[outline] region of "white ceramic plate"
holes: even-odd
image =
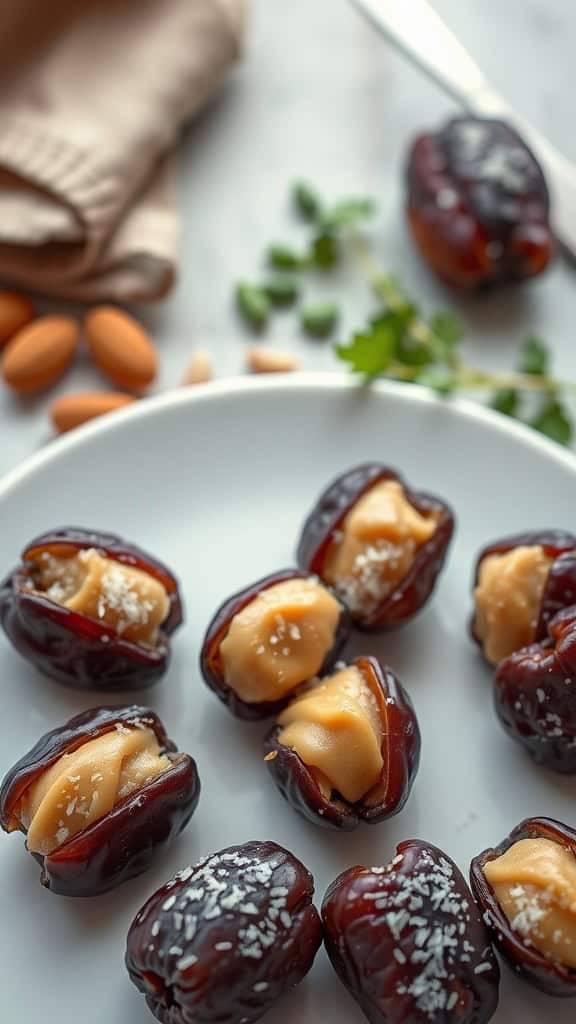
[[[212,851],[253,838],[271,838],[290,848],[314,873],[319,904],[328,882],[349,865],[387,863],[400,839],[420,836],[444,848],[466,872],[471,856],[504,837],[524,816],[549,815],[574,824],[576,783],[539,770],[502,732],[492,711],[489,674],[467,637],[471,569],[477,549],[490,538],[513,531],[548,526],[574,528],[576,459],[524,429],[465,402],[442,403],[416,389],[385,384],[366,393],[338,377],[317,375],[228,382],[161,397],[76,432],[38,455],[0,485],[0,572],[8,571],[31,536],[50,527],[73,524],[116,531],[156,553],[181,576],[187,609],[187,623],[175,639],[171,671],[159,686],[136,696],[156,709],[179,744],[197,758],[203,789],[198,812],[174,848],[146,875],[96,900],[66,900],[40,888],[37,868],[20,835],[3,836],[0,845],[0,1000],[2,1020],[46,1024],[141,1024],[149,1018],[143,1000],[129,982],[123,963],[126,930],[145,898],[178,869]],[[260,741],[267,725],[248,725],[232,718],[201,681],[197,667],[199,646],[210,615],[222,599],[263,574],[291,564],[301,521],[323,485],[348,467],[365,460],[380,460],[400,468],[413,485],[445,495],[457,512],[458,527],[449,562],[433,600],[413,625],[385,639],[359,639],[355,650],[383,654],[404,681],[415,703],[424,738],[420,772],[406,810],[391,822],[343,835],[322,831],[300,819],[280,798],[262,763]],[[23,661],[2,637],[0,641],[1,716],[0,773],[8,769],[42,734],[83,708],[99,704],[98,695],[82,697],[43,678]],[[271,1024],[361,1024],[362,1014],[340,986],[322,950],[307,981],[268,1014]],[[574,1024],[574,1002],[555,1001],[533,991],[504,970],[496,1024]]]

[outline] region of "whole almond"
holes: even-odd
[[[11,340],[5,348],[0,363],[0,370],[6,384],[16,392],[22,394],[27,394],[46,389],[60,378],[72,362],[77,349],[79,337],[79,326],[75,320],[62,316],[46,316],[36,320],[21,329]]]
[[[139,392],[147,389],[157,375],[157,355],[151,340],[141,324],[122,310],[109,306],[100,306],[92,309],[85,319],[85,327],[90,353],[95,363],[116,385],[129,391]]]
[[[35,318],[35,309],[31,299],[19,292],[4,290],[0,290],[0,349],[21,329]]]
[[[136,401],[132,396],[116,392],[84,392],[66,395],[53,402],[50,408],[50,417],[57,432],[64,433],[90,420],[114,411]]]

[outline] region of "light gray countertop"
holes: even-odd
[[[529,330],[543,334],[555,353],[557,373],[576,380],[576,272],[559,262],[547,276],[527,287],[464,302],[445,292],[419,263],[407,237],[401,214],[401,169],[407,142],[420,128],[436,125],[454,109],[439,91],[400,58],[357,14],[347,0],[256,0],[246,61],[211,108],[200,116],[184,140],[182,156],[182,203],[186,223],[181,282],[169,301],[142,314],[158,342],[163,367],[157,390],[177,386],[192,348],[199,346],[211,349],[219,376],[242,372],[245,345],[251,339],[236,319],[231,300],[232,285],[238,278],[258,278],[260,253],[270,240],[298,240],[301,229],[291,218],[286,196],[292,179],[305,176],[334,198],[356,193],[375,195],[382,208],[374,240],[383,267],[398,272],[427,308],[451,306],[464,316],[469,336],[466,352],[470,360],[486,366],[511,366],[518,340]],[[483,67],[497,88],[572,158],[576,160],[574,125],[576,8],[572,0],[437,0],[437,7]],[[15,466],[50,439],[46,396],[22,404],[0,388],[0,474]],[[275,345],[298,350],[304,369],[339,368],[328,343],[302,340],[292,316],[280,313],[269,336]],[[310,282],[309,296],[339,293],[346,309],[341,335],[361,324],[370,307],[369,291],[351,268],[343,273],[346,281]],[[82,361],[54,393],[106,386],[94,369]]]

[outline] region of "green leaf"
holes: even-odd
[[[494,392],[491,398],[490,403],[491,408],[507,416],[514,417],[518,415],[520,407],[520,395],[516,390],[508,388],[503,388]]]
[[[301,313],[301,327],[308,334],[314,337],[321,338],[329,336],[334,330],[340,317],[340,312],[339,308],[335,303],[325,302],[304,308]]]
[[[237,285],[235,294],[237,307],[244,320],[255,330],[260,330],[264,328],[270,315],[270,303],[264,290],[257,286],[242,282]]]
[[[365,332],[355,334],[351,342],[347,345],[340,345],[336,347],[336,353],[338,357],[349,364],[353,372],[363,374],[369,377],[374,377],[384,373],[388,368],[395,357],[397,338],[396,330],[391,323],[381,322]]]
[[[423,344],[408,332],[401,335],[397,348],[397,359],[404,365],[414,367],[419,367],[430,366],[436,362],[435,357],[429,346]]]
[[[529,423],[533,428],[562,445],[569,445],[573,437],[573,423],[569,412],[558,397],[553,395],[545,397],[537,414]]]
[[[458,318],[453,314],[444,311],[434,315],[430,322],[430,329],[434,336],[433,348],[438,359],[449,363],[453,361],[458,347],[464,336],[464,330]]]
[[[406,304],[394,309],[385,309],[373,316],[370,320],[370,324],[374,327],[379,327],[383,325],[390,326],[394,326],[399,335],[408,330],[413,321],[416,314],[416,308],[407,302]]]
[[[321,213],[322,207],[322,203],[316,191],[307,183],[303,181],[299,181],[294,184],[292,191],[293,202],[298,212],[305,220],[312,221],[316,221]]]
[[[417,383],[430,388],[439,394],[444,396],[452,394],[456,389],[456,382],[453,373],[446,368],[441,368],[433,367],[422,372],[417,379]]]
[[[548,349],[542,340],[535,336],[529,336],[523,341],[519,357],[518,368],[520,372],[531,375],[546,376],[549,372],[550,359]]]
[[[322,215],[321,222],[326,231],[337,231],[353,227],[359,223],[374,216],[377,210],[375,202],[369,198],[353,198],[340,201]]]
[[[274,306],[287,306],[291,305],[297,300],[299,293],[299,289],[298,285],[291,277],[280,276],[269,279],[264,283],[263,288],[267,296]]]
[[[411,367],[419,367],[428,366],[436,362],[436,355],[430,345],[420,339],[412,329],[416,321],[417,313],[416,307],[406,304],[388,312],[386,316],[389,324],[393,325],[396,332],[396,351],[395,355],[398,362]]]
[[[326,232],[317,236],[312,242],[310,256],[311,262],[317,267],[324,270],[328,270],[332,268],[339,262],[340,256],[340,247],[337,238],[332,234]]]
[[[306,260],[290,246],[280,243],[276,243],[269,246],[266,254],[266,258],[269,265],[277,269],[284,270],[294,270],[301,269],[306,266]]]

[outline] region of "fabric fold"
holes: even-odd
[[[246,14],[246,0],[86,0],[80,9],[68,0],[5,0],[0,31],[0,57],[7,55],[0,77],[0,276],[9,281],[48,294],[91,300],[144,301],[160,298],[169,290],[176,276],[180,231],[176,200],[174,150],[182,126],[214,92],[240,54]],[[35,43],[20,53],[22,16],[36,20]]]

